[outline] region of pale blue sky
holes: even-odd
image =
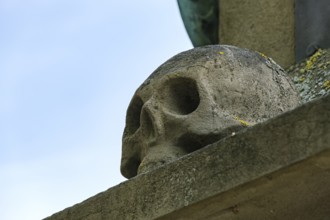
[[[154,69],[171,57],[179,52],[192,48],[180,17],[176,0],[117,1],[107,0],[0,0],[0,173],[1,177],[0,194],[0,220],[28,220],[41,219],[109,188],[125,180],[119,171],[121,152],[121,139],[124,126],[126,109],[135,90]]]

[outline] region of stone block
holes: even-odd
[[[294,0],[251,0],[247,1],[243,0],[219,0],[219,42],[222,44],[227,44],[250,49],[258,51],[271,57],[279,64],[285,68],[295,63],[295,21]]]

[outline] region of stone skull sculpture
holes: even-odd
[[[126,119],[126,125],[123,136],[121,171],[124,177],[130,178],[136,175],[153,169],[159,166],[217,141],[249,125],[253,125],[266,120],[295,107],[299,104],[299,98],[292,84],[282,69],[269,58],[259,53],[231,46],[213,45],[194,49],[178,54],[163,64],[151,74],[147,80],[137,89],[128,107]]]

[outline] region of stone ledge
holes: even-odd
[[[305,104],[292,111],[283,114],[264,123],[258,124],[242,131],[233,136],[226,138],[155,170],[138,176],[122,183],[110,189],[51,216],[46,220],[53,220],[66,219],[70,220],[81,219],[85,220],[102,219],[153,219],[161,217],[215,196],[257,179],[258,178],[293,164],[330,148],[330,95],[324,97]]]
[[[156,219],[159,220],[220,220],[244,220],[248,219],[259,220],[297,219],[302,220],[320,220],[329,219],[330,213],[330,188],[328,187],[330,183],[330,150],[326,150],[321,153],[290,166],[284,168],[232,189],[183,208]]]

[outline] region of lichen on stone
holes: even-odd
[[[266,59],[268,59],[268,57],[264,54],[260,52],[257,52],[257,53]]]
[[[330,49],[319,49],[310,57],[292,66],[287,69],[288,74],[292,79],[301,97],[303,102],[307,102],[315,98],[323,96],[330,93]]]
[[[328,80],[323,83],[323,87],[328,91],[330,88],[330,80]]]
[[[239,122],[239,123],[245,127],[248,127],[250,124],[247,122],[243,120],[236,116],[234,116],[234,119]]]
[[[313,68],[315,64],[318,60],[324,53],[325,52],[321,49],[318,49],[310,58],[306,60],[306,69],[309,70]]]

